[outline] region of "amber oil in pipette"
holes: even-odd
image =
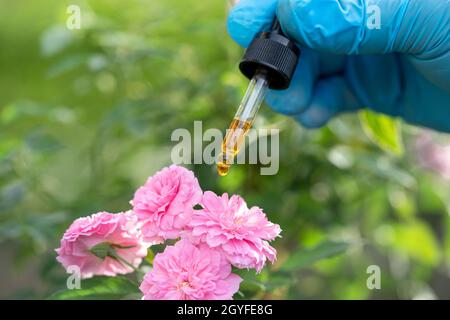
[[[238,153],[242,146],[245,141],[245,137],[249,130],[252,124],[252,121],[243,121],[238,118],[234,118],[230,125],[229,129],[227,130],[226,135],[222,143],[221,148],[222,153],[219,157],[219,160],[217,164],[217,171],[220,176],[226,176],[232,163],[234,158]]]

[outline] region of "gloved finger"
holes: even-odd
[[[420,73],[423,74],[426,79],[432,83],[437,85],[441,88],[450,93],[450,47],[447,50],[447,52],[438,57],[431,59],[425,59],[418,57],[409,57],[409,60]],[[447,41],[449,47],[450,45],[450,38]],[[450,30],[448,33],[448,37],[450,37]],[[447,23],[450,25],[450,22]]]
[[[298,64],[291,81],[290,87],[285,90],[270,90],[266,97],[267,104],[275,111],[287,115],[294,115],[303,112],[309,105],[312,98],[314,86],[318,78],[338,73],[343,73],[345,64],[345,56],[338,56],[320,53],[315,52],[307,48],[302,48],[300,58]]]
[[[277,11],[277,15],[285,33],[296,40],[300,44],[316,50],[341,54],[373,54],[393,52],[398,52],[421,55],[434,50],[440,44],[441,49],[446,46],[444,41],[448,41],[450,26],[449,21],[450,17],[448,1],[436,0],[398,0],[394,1],[382,0],[279,0]]]
[[[302,125],[308,128],[317,128],[322,126],[328,122],[332,117],[342,112],[349,111],[353,111],[359,109],[360,105],[349,88],[345,80],[342,76],[332,76],[326,78],[320,79],[315,86],[313,96],[310,104],[304,112],[294,116]]]
[[[368,108],[387,114],[398,117],[399,107],[404,96],[406,79],[401,75],[403,74],[399,56],[394,54],[386,55],[360,55],[348,57],[345,69],[345,74],[348,85],[361,104]]]
[[[319,74],[320,63],[318,55],[310,50],[302,50],[302,53],[288,89],[282,90],[270,90],[267,95],[265,101],[274,111],[287,115],[293,115],[302,112],[310,103],[315,81]]]
[[[271,27],[275,16],[278,0],[242,0],[233,7],[228,16],[227,25],[228,32],[234,41],[235,40],[240,46],[247,47],[253,39],[257,33],[267,30]]]

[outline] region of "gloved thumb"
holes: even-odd
[[[284,31],[299,43],[315,50],[340,54],[378,54],[394,52],[408,53],[414,55],[434,56],[444,54],[449,39],[450,23],[450,0],[444,0],[321,0],[279,0],[278,4],[277,13]]]

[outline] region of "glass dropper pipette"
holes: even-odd
[[[220,176],[225,176],[239,151],[245,141],[245,137],[254,122],[257,113],[265,97],[267,89],[272,89],[279,90],[288,88],[300,54],[299,50],[292,41],[283,34],[279,21],[276,17],[270,31],[258,34],[247,49],[240,63],[239,67],[241,71],[250,81],[248,88],[243,98],[226,134],[221,146],[221,152],[217,160],[217,171]]]
[[[219,175],[223,176],[227,175],[229,169],[245,140],[246,135],[253,123],[256,115],[265,96],[268,86],[267,78],[265,72],[259,72],[252,78],[242,101],[227,131],[221,146],[221,152],[218,158],[217,167]]]

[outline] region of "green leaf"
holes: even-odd
[[[48,68],[47,73],[47,77],[56,77],[79,68],[87,63],[89,59],[89,56],[85,54],[73,54],[67,57],[66,57],[55,63],[50,67]]]
[[[134,266],[117,254],[116,249],[128,249],[133,247],[135,246],[125,246],[104,242],[96,245],[91,248],[90,251],[92,253],[99,258],[103,260],[107,257],[113,258],[114,259],[135,270]]]
[[[359,116],[362,127],[367,136],[382,149],[395,155],[400,156],[403,154],[404,150],[401,134],[401,122],[388,116],[377,113],[367,110],[359,111]]]
[[[49,134],[41,130],[36,130],[28,135],[25,140],[26,145],[34,152],[43,153],[51,153],[57,151],[63,147],[60,141],[55,138]]]
[[[150,265],[153,265],[153,262],[155,255],[152,249],[150,248],[148,248],[147,253],[147,255],[145,259]]]
[[[41,39],[41,52],[45,57],[49,57],[54,55],[60,52],[66,48],[72,43],[73,39],[73,32],[64,27],[60,25],[56,25],[46,30]]]
[[[297,252],[290,256],[281,268],[281,270],[288,271],[292,271],[300,269],[319,261],[342,253],[346,251],[348,247],[348,243],[335,242],[331,242],[327,241],[311,249],[303,250]]]
[[[441,257],[442,255],[439,243],[432,229],[425,223],[419,220],[416,220],[409,223],[404,223],[393,226],[394,237],[390,247],[392,247],[414,259],[426,265],[435,266],[441,261]]]
[[[26,186],[22,182],[18,181],[14,181],[6,185],[0,189],[0,212],[5,211],[12,208],[20,203],[24,199],[26,192]]]
[[[134,245],[130,245],[126,246],[117,244],[113,244],[112,246],[113,248],[122,249],[128,249],[136,247]]]
[[[112,255],[110,251],[114,249],[111,248],[111,244],[107,242],[102,242],[92,247],[90,250],[94,255],[103,260],[107,257]]]
[[[139,292],[137,284],[134,284],[132,281],[125,277],[115,276],[117,277],[97,277],[81,281],[81,289],[67,289],[61,290],[51,295],[46,299],[53,300],[70,300],[85,299],[89,300],[98,299],[125,299],[135,297]]]

